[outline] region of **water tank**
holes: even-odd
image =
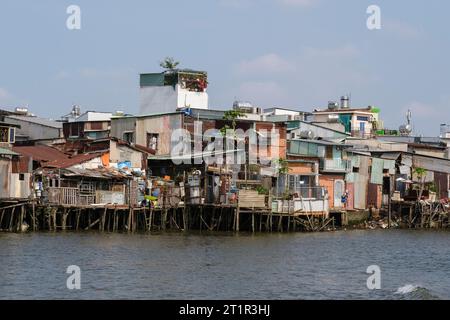
[[[341,108],[344,109],[349,109],[350,107],[350,97],[348,96],[342,96],[341,99]]]
[[[405,125],[403,125],[399,127],[400,134],[404,136],[409,136],[411,134],[412,130],[412,126],[409,124]]]
[[[315,136],[313,131],[309,130],[305,130],[300,132],[300,138],[302,139],[306,139],[310,140],[315,138],[313,137]]]
[[[247,108],[253,108],[253,106],[250,102],[240,101],[236,101],[233,103],[233,107],[234,109]]]
[[[77,117],[79,117],[81,114],[81,110],[80,106],[76,105],[75,104],[72,108],[72,116]]]
[[[445,124],[441,124],[440,129],[440,137],[443,138],[448,138],[450,135],[450,125]]]
[[[250,102],[236,101],[233,104],[233,109],[236,110],[240,111],[244,113],[253,114],[259,114],[261,113],[261,109],[257,107],[254,107]]]
[[[339,109],[339,104],[337,102],[333,101],[329,101],[328,104],[328,109],[331,110],[335,110]]]
[[[15,110],[16,113],[27,115],[28,113],[28,108],[24,107],[16,107]]]

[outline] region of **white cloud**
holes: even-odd
[[[238,73],[243,74],[270,74],[286,72],[294,68],[294,66],[288,61],[276,54],[270,53],[239,63],[236,69]]]
[[[309,47],[305,48],[304,53],[305,57],[319,59],[327,58],[334,59],[350,59],[358,57],[361,53],[359,51],[354,45],[348,44],[343,46],[331,48],[317,48]]]
[[[239,88],[239,100],[243,100],[250,101],[255,104],[262,106],[269,106],[278,102],[287,96],[285,90],[282,86],[277,83],[273,81],[263,82],[265,81],[249,81],[241,84]]]
[[[236,90],[242,95],[240,98],[254,102],[262,106],[285,105],[292,105],[305,106],[309,108],[326,106],[327,101],[331,99],[337,99],[343,94],[354,92],[361,92],[369,86],[375,87],[377,83],[377,78],[366,64],[362,63],[361,59],[362,55],[357,46],[351,44],[334,47],[306,47],[295,55],[285,57],[275,53],[264,54],[237,64],[235,68],[235,78],[238,83]]]

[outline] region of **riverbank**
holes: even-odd
[[[85,206],[41,205],[27,202],[0,207],[0,231],[13,232],[70,230],[75,231],[96,230],[102,232],[144,232],[174,230],[186,232],[192,230],[247,232],[312,232],[331,231],[348,228],[365,229],[389,229],[394,228],[417,229],[450,229],[450,208],[448,204],[440,203],[429,203],[422,201],[415,203],[404,203],[398,204],[394,211],[390,213],[377,210],[334,211],[320,214],[299,212],[287,213],[280,213],[262,209],[247,209],[232,205],[211,205],[204,204],[162,207],[134,207],[113,205]]]

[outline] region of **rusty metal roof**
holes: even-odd
[[[80,169],[72,168],[70,169],[63,169],[61,175],[65,177],[84,177],[98,179],[104,179],[108,180],[113,179],[131,179],[132,175],[127,174],[124,172],[114,169],[110,168],[88,169]]]
[[[14,146],[13,151],[22,155],[30,157],[34,160],[43,162],[56,161],[61,161],[69,158],[69,156],[55,148],[50,147],[48,146],[41,145],[37,146]]]
[[[47,168],[59,168],[61,169],[70,167],[79,164],[83,163],[102,156],[105,152],[104,152],[99,153],[81,154],[68,158],[70,157],[63,159],[59,159],[46,163],[45,166]]]

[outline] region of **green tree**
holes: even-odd
[[[423,168],[418,167],[414,169],[414,172],[417,176],[419,180],[420,184],[419,197],[419,201],[422,197],[422,196],[425,186],[425,181],[427,174],[427,170]]]
[[[236,110],[232,109],[234,110],[229,110],[225,112],[223,118],[224,120],[231,121],[231,127],[228,125],[226,125],[220,129],[221,133],[225,136],[227,130],[232,129],[235,134],[237,124],[236,120],[239,118],[245,118],[247,117],[245,113],[239,110]]]
[[[167,57],[162,61],[160,62],[160,66],[164,69],[168,70],[172,70],[176,69],[179,64],[180,63],[173,58],[174,57]]]

